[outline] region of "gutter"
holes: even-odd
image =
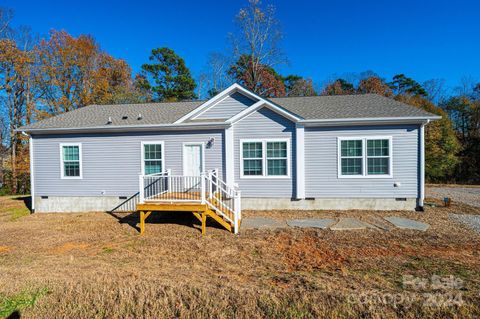
[[[33,134],[44,134],[67,133],[81,133],[86,132],[90,133],[101,132],[140,132],[163,131],[193,129],[207,130],[210,129],[224,129],[231,125],[227,123],[209,122],[203,123],[192,123],[170,124],[165,124],[120,126],[102,126],[84,127],[62,128],[20,128],[14,131],[19,132]]]
[[[169,131],[195,129],[201,130],[216,129],[224,129],[230,127],[235,122],[205,122],[203,123],[183,123],[161,124],[144,125],[118,126],[103,126],[64,128],[20,128],[14,131],[19,132],[33,134],[78,133],[121,132],[136,132]],[[358,125],[417,124],[427,123],[428,121],[441,119],[441,116],[427,116],[423,117],[401,117],[367,118],[354,118],[332,119],[304,120],[299,120],[295,122],[306,127],[319,126],[336,126],[347,125],[351,126]]]
[[[310,126],[328,126],[351,125],[362,125],[373,124],[377,125],[388,124],[410,124],[427,123],[432,120],[437,120],[441,119],[441,116],[424,116],[420,117],[394,117],[372,118],[353,118],[331,119],[305,120],[301,120],[297,123],[302,124],[307,127]]]

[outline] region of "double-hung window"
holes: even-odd
[[[267,141],[266,144],[267,152],[266,156],[267,168],[267,175],[272,176],[287,176],[287,166],[288,162],[287,151],[287,141],[279,141],[271,142]]]
[[[339,167],[338,172],[338,177],[343,178],[355,178],[359,177],[380,178],[390,178],[393,176],[392,169],[392,137],[359,137],[345,138],[343,137],[338,139],[338,152],[339,156],[338,163]]]
[[[163,162],[164,154],[164,142],[142,142],[142,168],[143,174],[147,175],[161,173],[164,168]]]
[[[340,145],[341,161],[341,173],[343,176],[348,175],[363,175],[363,140],[359,139],[355,140],[342,140]]]
[[[82,166],[81,159],[82,161],[81,147],[81,143],[70,143],[66,144],[60,144],[61,168],[61,179],[82,179]]]
[[[390,175],[390,164],[391,160],[390,151],[390,139],[367,139],[367,175]]]
[[[241,164],[241,178],[256,177],[289,177],[289,171],[290,160],[289,155],[289,140],[283,139],[267,139],[263,140],[241,140],[241,156],[240,160]]]
[[[263,163],[263,142],[243,142],[243,176],[264,176]]]

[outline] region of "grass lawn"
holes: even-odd
[[[480,209],[458,204],[449,207],[428,207],[424,213],[407,212],[333,211],[308,211],[244,212],[244,216],[295,217],[328,217],[353,216],[367,221],[373,218],[393,215],[413,218],[431,224],[431,228],[425,232],[394,229],[390,231],[375,229],[339,232],[311,229],[245,230],[237,237],[211,224],[205,237],[201,236],[198,224],[190,214],[172,213],[149,217],[144,236],[140,237],[135,226],[138,216],[112,215],[104,213],[72,214],[29,214],[22,198],[0,197],[0,318],[18,310],[22,318],[168,318],[176,317],[205,318],[316,318],[320,317],[341,318],[480,318],[480,235],[448,218],[448,212],[480,214]]]

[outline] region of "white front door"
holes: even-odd
[[[203,162],[203,144],[195,143],[185,143],[183,150],[183,167],[184,175],[189,176],[199,176],[203,170],[204,163]]]

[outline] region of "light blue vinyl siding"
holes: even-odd
[[[367,197],[392,198],[396,197],[403,198],[418,198],[419,150],[419,130],[417,125],[404,125],[402,126],[341,127],[319,128],[305,128],[305,163],[306,197],[339,198],[337,197],[354,198]],[[392,136],[393,156],[393,178],[338,178],[337,137],[362,137],[365,136]],[[400,183],[400,187],[394,187],[395,182]]]
[[[242,197],[274,197],[291,198],[295,196],[295,170],[296,164],[295,155],[296,151],[295,142],[295,124],[289,120],[265,107],[251,114],[234,125],[234,154],[235,180],[242,192]],[[270,138],[290,138],[290,177],[280,178],[259,177],[251,178],[240,178],[240,139],[267,139]]]
[[[198,116],[197,119],[227,119],[239,113],[256,102],[240,93],[233,93],[203,113]]]
[[[220,169],[220,176],[224,177],[224,130],[219,130],[211,131],[198,131],[186,132],[178,131],[151,133],[116,133],[52,136],[35,136],[33,153],[34,163],[35,192],[36,196],[101,196],[103,191],[105,196],[125,196],[132,195],[138,191],[138,177],[141,171],[141,141],[164,141],[164,161],[165,169],[172,169],[172,174],[183,174],[183,164],[182,151],[184,142],[206,142],[211,138],[215,138],[214,146],[205,149],[205,166],[207,170],[216,168]],[[82,179],[60,179],[60,143],[82,143]]]

